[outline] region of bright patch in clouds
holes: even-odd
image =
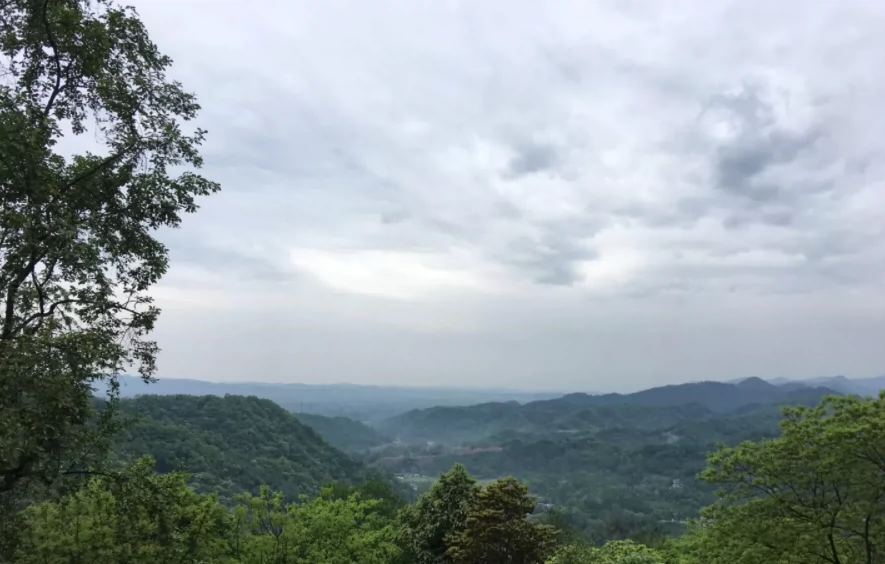
[[[436,294],[457,291],[472,291],[488,289],[489,285],[476,274],[458,266],[443,264],[437,256],[415,253],[380,251],[326,251],[311,249],[292,250],[291,259],[293,264],[316,277],[323,283],[339,291],[398,299],[432,298]]]

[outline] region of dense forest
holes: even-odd
[[[616,510],[624,514],[590,537],[559,510],[543,507],[527,485],[511,477],[478,481],[459,463],[439,475],[426,492],[409,504],[384,477],[353,483],[332,482],[294,500],[265,486],[227,498],[195,491],[182,472],[157,472],[153,458],[141,458],[109,474],[97,475],[67,495],[30,506],[23,512],[15,562],[163,562],[168,561],[249,563],[266,562],[305,563],[321,562],[434,563],[616,564],[803,563],[820,560],[850,564],[881,563],[885,544],[885,483],[881,453],[885,448],[885,394],[877,398],[830,396],[817,407],[786,407],[778,433],[771,439],[714,448],[698,476],[710,489],[712,502],[694,515],[681,531],[639,530],[625,535],[631,501],[616,494],[632,488],[594,488],[601,496],[581,508],[591,517],[603,519]],[[234,406],[242,402],[264,405],[263,399],[230,397],[207,401]],[[178,397],[151,400],[183,405]],[[601,461],[612,454],[603,450],[597,455]],[[309,433],[300,435],[302,440],[315,441]]]
[[[375,406],[354,394],[337,409],[326,399],[312,403],[324,413],[308,415],[296,392],[273,402],[256,394],[172,394],[121,398],[128,370],[148,389],[156,384],[158,345],[149,338],[160,314],[149,291],[169,269],[168,249],[156,238],[156,230],[174,228],[221,186],[199,175],[205,130],[189,126],[200,109],[195,96],[166,74],[173,62],[156,47],[136,11],[105,0],[10,0],[0,4],[0,50],[4,63],[0,100],[0,504],[0,562],[119,564],[763,564],[880,564],[885,562],[885,395],[849,395],[845,382],[771,383],[754,378],[730,384],[710,382],[656,388],[632,394],[550,396],[496,391],[468,406],[463,392],[443,391],[447,399],[427,406],[428,392],[400,389],[398,397]],[[89,134],[99,149],[71,156],[59,148],[62,137]],[[352,414],[359,420],[322,416]]]
[[[406,420],[413,420],[425,432],[435,428],[427,423],[438,417],[436,439],[456,438],[454,442],[391,441],[367,425],[342,417],[289,413],[268,400],[235,396],[145,396],[121,401],[122,412],[136,418],[121,434],[116,452],[120,461],[132,462],[145,453],[152,456],[160,473],[178,469],[189,472],[189,486],[200,493],[217,493],[221,502],[228,505],[240,494],[258,495],[263,484],[290,501],[303,494],[315,495],[332,482],[358,484],[370,479],[385,486],[402,504],[431,489],[438,476],[458,463],[484,484],[512,475],[525,482],[537,502],[530,513],[539,520],[552,520],[576,539],[596,545],[615,540],[633,540],[655,545],[685,533],[691,520],[716,500],[715,486],[699,478],[717,444],[737,446],[744,442],[777,437],[782,409],[769,401],[772,386],[752,382],[712,387],[704,383],[679,387],[686,397],[671,396],[674,406],[595,405],[576,395],[522,405],[510,403],[412,411],[397,419],[401,433],[410,437]],[[696,390],[719,389],[728,386],[760,392],[743,396],[745,403],[724,414],[688,400],[707,399]],[[778,397],[801,403],[823,391],[809,387],[802,396],[792,389]],[[519,414],[524,427],[501,425],[499,420],[514,424],[513,412]],[[468,430],[477,441],[463,444],[462,428]],[[449,418],[452,413],[464,415],[464,424]],[[351,452],[350,458],[335,448]]]
[[[121,415],[132,419],[120,434],[113,452],[120,461],[131,462],[145,454],[153,457],[158,472],[186,471],[191,477],[190,484],[197,492],[216,492],[224,502],[243,492],[257,493],[260,485],[267,485],[292,501],[302,494],[316,494],[324,484],[334,481],[360,482],[368,477],[365,466],[331,446],[312,429],[273,402],[253,397],[233,396],[144,396],[120,402]]]
[[[541,500],[540,510],[552,509],[586,540],[659,537],[681,531],[683,522],[713,500],[713,489],[695,479],[716,441],[736,445],[742,440],[776,435],[778,416],[772,413],[711,418],[708,411],[691,404],[681,408],[639,409],[629,406],[604,406],[581,420],[594,422],[594,432],[533,434],[510,431],[490,436],[475,447],[452,447],[436,442],[432,446],[391,443],[363,424],[344,418],[290,413],[270,401],[251,396],[145,396],[122,400],[119,406],[125,422],[111,456],[119,464],[132,463],[144,455],[151,456],[159,473],[182,471],[189,475],[188,485],[198,492],[218,494],[221,503],[230,503],[239,493],[257,494],[263,484],[293,501],[303,494],[316,495],[328,482],[360,483],[372,478],[390,483],[396,492],[408,500],[429,488],[437,475],[459,463],[484,482],[511,475],[525,481]],[[352,446],[348,457],[331,442]],[[367,450],[365,440],[377,446]]]
[[[714,487],[696,478],[717,444],[737,445],[746,440],[760,440],[777,436],[781,408],[765,401],[773,395],[770,389],[742,396],[747,403],[725,414],[693,401],[709,399],[696,390],[741,389],[733,385],[696,384],[679,387],[686,397],[669,396],[675,405],[659,407],[626,404],[593,404],[593,397],[573,395],[554,400],[524,404],[488,404],[459,408],[438,408],[410,412],[383,424],[386,429],[398,428],[405,441],[375,449],[363,457],[368,464],[391,471],[424,489],[428,485],[422,476],[433,476],[460,462],[474,475],[485,480],[511,475],[526,481],[546,509],[552,509],[583,538],[596,542],[631,538],[649,541],[684,532],[686,521],[696,516],[701,508],[715,501]],[[808,388],[805,396],[784,392],[783,399],[796,402],[823,393],[820,389]]]

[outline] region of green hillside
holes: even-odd
[[[142,396],[121,401],[123,414],[138,416],[138,421],[121,435],[115,453],[118,459],[129,460],[148,454],[154,457],[159,473],[182,469],[191,474],[191,485],[199,492],[217,492],[224,498],[231,498],[234,494],[245,491],[256,493],[260,485],[268,485],[292,500],[300,494],[317,492],[324,483],[331,481],[357,481],[366,477],[366,469],[362,464],[327,443],[311,428],[303,424],[293,415],[269,400],[240,396]]]
[[[358,421],[342,416],[333,417],[304,413],[296,413],[295,415],[303,424],[308,426],[318,433],[323,439],[336,448],[347,452],[358,453],[390,442],[390,439],[376,430]]]
[[[826,395],[835,394],[833,390],[818,387],[782,388],[755,378],[738,384],[707,382],[659,387],[631,394],[609,394],[597,396],[579,393],[521,404],[515,402],[482,404],[463,407],[443,406],[407,412],[375,424],[379,430],[404,442],[418,444],[429,441],[449,443],[474,443],[503,432],[539,434],[595,432],[612,428],[663,429],[688,421],[703,421],[730,415],[762,411],[778,412],[778,406],[798,404],[813,405]]]

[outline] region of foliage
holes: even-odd
[[[358,421],[341,416],[331,417],[320,415],[304,413],[296,413],[295,415],[301,422],[310,427],[320,435],[323,439],[336,448],[346,452],[361,452],[377,446],[389,443],[389,439],[374,429]]]
[[[710,457],[709,466],[701,477],[722,487],[720,501],[706,510],[701,523],[692,533],[697,549],[708,562],[737,564],[763,561],[781,564],[816,561],[849,564],[882,562],[885,557],[885,397],[885,392],[877,398],[831,397],[815,408],[798,407],[786,409],[780,438],[721,449]]]
[[[323,488],[321,495],[328,499],[347,499],[355,495],[363,499],[373,499],[376,503],[372,509],[372,513],[377,513],[390,520],[396,519],[399,511],[408,505],[405,499],[388,481],[377,478],[371,478],[357,485],[340,482],[329,484]]]
[[[781,436],[719,449],[711,454],[703,478],[722,487],[719,501],[703,511],[701,519],[689,522],[687,532],[679,538],[666,538],[669,533],[646,528],[643,521],[630,522],[634,500],[628,489],[611,482],[599,491],[592,503],[574,498],[572,506],[547,508],[546,514],[535,514],[536,504],[526,485],[509,476],[480,487],[463,466],[455,465],[412,505],[408,505],[391,483],[377,478],[358,483],[332,483],[290,504],[283,493],[261,485],[255,494],[239,494],[223,503],[216,495],[192,491],[185,476],[177,473],[153,474],[154,460],[142,460],[120,474],[101,472],[82,489],[53,502],[38,503],[26,510],[17,562],[216,562],[234,564],[264,563],[493,564],[501,563],[594,564],[796,564],[825,560],[834,564],[877,564],[882,561],[885,488],[885,394],[877,399],[832,397],[816,408],[786,408]],[[141,413],[168,426],[183,422],[201,436],[216,426],[222,436],[230,433],[230,452],[243,441],[274,432],[262,419],[275,420],[281,414],[297,425],[290,434],[283,423],[280,437],[310,437],[329,448],[294,417],[269,402],[255,398],[215,398],[147,397],[122,404],[129,413]],[[259,431],[240,435],[224,426],[228,424]],[[587,483],[574,494],[588,498],[594,489]],[[590,532],[573,524],[600,521]],[[255,443],[255,448],[274,448],[272,444]],[[655,544],[633,542],[644,536]],[[654,510],[646,523],[655,523]]]
[[[482,564],[487,563],[542,564],[554,550],[556,533],[550,525],[530,523],[526,517],[534,511],[535,499],[529,496],[527,487],[510,476],[486,485],[470,502],[464,528],[450,532],[448,554],[454,564]]]
[[[4,79],[0,89],[0,524],[0,552],[11,549],[15,515],[22,506],[45,495],[63,474],[82,470],[103,452],[111,411],[96,425],[90,409],[91,385],[98,379],[115,377],[122,369],[136,365],[143,379],[152,377],[157,346],[146,338],[160,313],[146,292],[167,270],[167,250],[152,234],[159,227],[177,227],[183,213],[196,211],[195,198],[215,192],[219,186],[185,169],[202,165],[198,150],[205,133],[202,129],[186,132],[181,124],[194,118],[199,108],[194,97],[164,75],[172,60],[158,52],[134,10],[113,5],[109,0],[5,0],[0,7],[0,65]],[[61,138],[87,134],[96,142],[95,150],[67,158],[57,149]]]
[[[444,473],[428,492],[422,495],[414,505],[404,508],[400,515],[399,541],[409,558],[417,564],[439,564],[453,562],[448,554],[449,540],[465,527],[471,502],[479,491],[479,486],[462,465],[456,465]]]
[[[278,564],[347,564],[351,563],[384,564],[397,561],[400,551],[395,542],[394,519],[376,509],[380,501],[355,493],[344,499],[325,492],[312,499],[302,498],[299,503],[285,505],[282,495],[264,487],[257,496],[241,495],[235,508],[228,508],[218,502],[216,496],[197,494],[186,486],[186,475],[176,473],[159,475],[152,472],[153,461],[146,458],[118,475],[95,478],[81,490],[56,502],[46,502],[30,507],[25,514],[25,534],[14,561],[21,564],[51,564],[65,562],[152,564],[166,562],[209,562],[220,564],[256,564],[270,562]]]
[[[81,490],[56,502],[46,502],[30,507],[26,512],[26,533],[14,561],[23,564],[51,564],[57,562],[87,562],[97,564],[176,562],[194,562],[201,561],[224,562],[231,555],[230,546],[235,534],[228,512],[211,496],[201,496],[186,487],[184,474],[157,475],[152,471],[153,461],[146,457],[126,471],[116,475],[96,478]]]
[[[577,544],[567,546],[558,551],[554,557],[549,560],[547,564],[665,564],[663,555],[643,545],[634,543],[630,541],[611,541],[600,547]]]
[[[231,503],[237,493],[257,493],[262,484],[282,493],[290,502],[302,494],[316,494],[325,483],[332,481],[358,482],[369,476],[362,464],[327,444],[311,429],[305,426],[294,416],[269,400],[238,396],[141,396],[136,398],[120,400],[121,413],[136,417],[135,423],[122,432],[115,449],[116,458],[125,462],[147,454],[155,458],[159,472],[183,470],[191,475],[191,485],[200,493],[219,493],[223,502]]]
[[[583,540],[581,533],[574,525],[565,512],[558,508],[554,508],[544,512],[539,521],[551,527],[557,531],[556,540],[559,547],[568,546],[578,543]]]
[[[258,497],[241,497],[241,504],[234,513],[238,529],[243,528],[249,533],[241,542],[237,552],[238,561],[246,563],[311,564],[349,564],[355,562],[370,564],[386,564],[397,560],[400,552],[395,542],[395,533],[392,521],[375,510],[378,501],[355,494],[344,500],[327,495],[321,495],[311,500],[302,497],[301,503],[284,505],[282,495],[263,487]]]

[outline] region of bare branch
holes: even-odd
[[[53,57],[56,72],[55,83],[49,99],[43,111],[43,116],[47,117],[51,112],[57,97],[63,88],[61,83],[62,77],[62,73],[59,49],[56,41],[52,33],[51,27],[48,17],[48,8],[50,0],[45,0],[43,5],[42,18],[48,42],[53,50]]]

